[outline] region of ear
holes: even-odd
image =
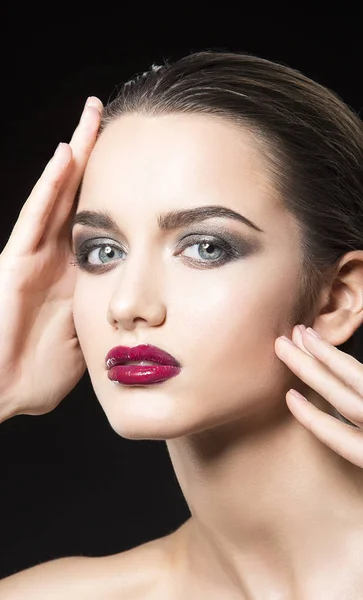
[[[322,306],[318,315],[316,315],[312,326],[321,336],[325,340],[335,346],[341,345],[349,339],[360,326],[363,321],[363,251],[357,250],[345,254],[340,261],[335,273],[334,278],[328,289],[325,287],[322,297]]]

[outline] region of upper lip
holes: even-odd
[[[133,347],[121,346],[117,346],[111,349],[107,354],[105,358],[106,368],[109,369],[116,365],[121,365],[131,361],[152,361],[158,364],[180,367],[180,363],[172,356],[168,353],[155,346],[148,344],[143,344]]]

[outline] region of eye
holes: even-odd
[[[183,240],[183,246],[180,254],[195,265],[201,267],[206,267],[221,266],[226,263],[241,257],[241,252],[225,240],[221,238],[209,237],[198,235],[193,235]],[[185,242],[189,239],[189,243]]]
[[[217,260],[221,259],[224,255],[225,249],[224,249],[216,243],[214,243],[207,241],[203,241],[198,243],[190,245],[185,249],[190,251],[189,257],[197,260],[201,258],[208,261],[211,260]],[[189,256],[183,251],[184,256]],[[192,251],[193,247],[196,250]]]
[[[118,256],[118,253],[123,253],[122,249],[110,243],[97,243],[95,239],[94,241],[89,241],[82,244],[81,249],[76,252],[75,253],[76,260],[70,264],[81,266],[81,268],[91,270],[100,266],[108,264],[122,257]]]
[[[193,266],[197,268],[209,268],[218,267],[247,255],[250,251],[247,243],[230,236],[230,243],[224,238],[198,234],[189,235],[179,241],[177,250],[173,256],[180,256]],[[74,252],[75,261],[70,264],[77,265],[83,270],[94,273],[101,272],[103,266],[115,264],[126,259],[127,254],[122,248],[113,243],[102,241],[99,238],[86,240],[82,243],[75,244],[76,248]]]
[[[91,251],[87,252],[88,262],[90,264],[96,265],[101,264],[97,261],[100,260],[102,265],[107,263],[107,262],[117,259],[117,252],[123,252],[122,250],[113,246],[109,244],[103,244],[93,248]]]

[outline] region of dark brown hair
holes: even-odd
[[[338,262],[346,252],[363,249],[363,128],[361,120],[336,94],[290,67],[243,53],[205,51],[187,56],[172,64],[154,65],[146,72],[123,84],[117,95],[105,108],[100,133],[113,120],[126,113],[157,115],[180,113],[196,113],[220,116],[248,128],[252,133],[269,169],[276,191],[289,212],[295,217],[299,226],[302,260],[299,295],[295,322],[308,322],[314,315],[317,299],[323,285],[329,284]],[[354,354],[354,335],[338,348],[350,354]]]

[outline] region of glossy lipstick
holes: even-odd
[[[119,382],[124,385],[146,385],[160,383],[169,379],[180,373],[181,369],[180,363],[173,357],[159,348],[148,344],[144,344],[133,347],[118,346],[111,349],[106,356],[105,361],[106,367],[108,371],[107,375],[110,380]],[[136,362],[140,364],[129,364]],[[143,364],[152,362],[154,364]]]

